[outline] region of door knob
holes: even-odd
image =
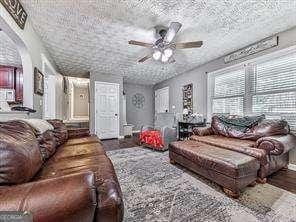
[[[118,116],[118,114],[115,114],[115,116]]]

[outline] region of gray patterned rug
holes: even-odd
[[[261,221],[268,222],[272,221],[277,222],[289,222],[296,221],[296,195],[268,184],[260,185],[253,187],[248,187],[237,201],[225,196],[220,187],[213,183],[192,173],[181,167],[169,164],[168,152],[162,153],[139,147],[118,150],[106,152],[113,162],[123,193],[125,205],[125,217],[124,221],[129,222],[151,221],[165,222],[178,221],[187,222],[199,221],[203,222],[208,221],[222,221],[245,222]]]

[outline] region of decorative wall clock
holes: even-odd
[[[145,98],[144,95],[143,95],[140,93],[135,93],[137,94],[133,95],[132,99],[132,103],[135,107],[140,109],[143,108],[145,102]]]

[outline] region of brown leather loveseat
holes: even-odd
[[[296,136],[290,133],[289,124],[284,120],[268,120],[261,116],[253,124],[243,130],[239,130],[231,125],[226,122],[232,122],[233,120],[222,118],[215,115],[212,119],[211,126],[206,128],[196,128],[189,141],[184,141],[174,142],[170,144],[169,153],[171,163],[177,163],[221,185],[226,194],[233,197],[239,197],[240,190],[249,185],[255,185],[255,182],[265,183],[267,176],[277,171],[282,168],[286,168],[289,162],[289,151],[296,147]]]
[[[34,221],[42,222],[49,221],[77,221],[90,222],[94,221],[107,222],[115,222],[122,221],[123,215],[123,204],[121,190],[112,164],[110,160],[106,155],[99,140],[96,136],[87,136],[80,138],[68,138],[68,133],[64,124],[58,120],[51,120],[54,129],[46,131],[40,135],[31,126],[24,122],[20,121],[12,121],[0,123],[0,211],[29,211],[33,216]]]

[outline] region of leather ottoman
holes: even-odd
[[[218,147],[195,141],[187,140],[189,141],[182,141],[174,142],[169,145],[169,155],[171,164],[177,163],[194,172],[222,186],[225,193],[234,198],[238,198],[241,189],[249,185],[255,185],[257,177],[257,173],[260,167],[259,161],[255,158],[242,153],[236,152],[231,150],[223,149]]]

